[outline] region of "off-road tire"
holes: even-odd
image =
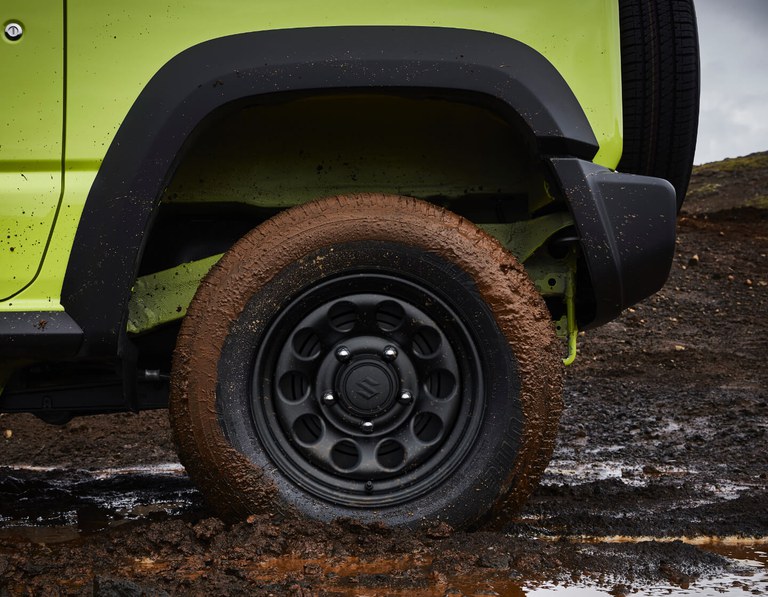
[[[181,460],[212,506],[228,518],[273,511],[324,520],[348,517],[408,528],[439,520],[460,528],[492,512],[519,507],[531,492],[551,456],[561,407],[562,365],[551,318],[538,292],[514,257],[472,223],[425,202],[396,196],[358,195],[323,200],[289,209],[251,231],[223,257],[201,284],[181,328],[174,356],[170,408],[171,424]],[[418,379],[414,403],[396,404],[367,415],[366,404],[336,395],[334,404],[323,403],[324,384],[350,377],[350,366],[372,374],[378,387],[388,379]],[[414,334],[416,318],[438,331],[436,358],[446,370],[457,367],[448,377],[447,390],[429,390],[431,381],[410,371],[420,370],[423,355]],[[352,426],[360,414],[397,429],[407,448],[396,453],[392,474],[387,474],[388,459],[378,468],[382,442],[375,446]],[[441,444],[431,451],[423,446],[417,427],[420,414],[412,404],[432,404],[439,414],[438,434]],[[341,437],[348,437],[353,456],[349,475],[339,473],[334,453]],[[369,487],[355,469],[371,450],[375,478]],[[328,319],[340,303],[353,306],[352,324]],[[333,360],[340,343],[349,343],[352,365]],[[384,303],[395,306],[395,321],[382,324],[377,316]],[[390,342],[402,353],[390,365],[380,355]],[[292,382],[293,368],[304,381],[312,370],[332,381]],[[314,443],[329,437],[337,438],[333,447],[312,452]],[[450,408],[429,393],[452,395]],[[305,329],[320,330],[306,343]],[[424,453],[420,460],[409,461],[411,451]]]

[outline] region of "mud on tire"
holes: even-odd
[[[200,286],[183,323],[174,356],[170,416],[181,460],[212,506],[227,517],[277,511],[326,521],[341,517],[408,527],[439,519],[459,528],[490,514],[519,507],[536,484],[551,455],[561,407],[562,364],[548,311],[520,264],[493,239],[455,214],[413,199],[380,195],[358,195],[323,200],[290,209],[251,231],[220,260]]]

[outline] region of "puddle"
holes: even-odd
[[[579,536],[532,536],[524,540],[557,545],[570,552],[601,547],[603,558],[638,556],[606,549],[610,544],[649,544],[652,551],[659,551],[653,544],[681,542],[727,558],[734,566],[719,570],[714,577],[681,582],[679,587],[666,582],[652,585],[584,573],[550,582],[542,578],[521,576],[506,563],[498,569],[468,566],[439,574],[438,553],[413,553],[396,558],[386,557],[360,558],[350,554],[325,558],[257,557],[247,554],[231,556],[227,565],[245,575],[250,581],[267,585],[276,578],[294,575],[340,595],[501,595],[513,597],[555,595],[569,597],[604,595],[686,596],[691,595],[735,596],[768,594],[768,538],[725,537]],[[201,507],[201,498],[177,462],[159,465],[74,471],[36,467],[5,467],[0,469],[0,539],[37,544],[59,544],[71,542],[77,550],[86,537],[131,521],[175,518]],[[171,559],[147,554],[128,563],[137,577],[195,567],[185,554],[173,550]],[[591,474],[600,479],[620,478],[627,467],[619,461],[586,467],[560,460],[548,474],[550,479],[562,475],[581,479]],[[659,467],[657,475],[672,476],[691,473],[672,467]],[[564,573],[558,568],[549,568],[549,579]]]
[[[699,501],[700,505],[710,503],[714,500],[733,500],[749,489],[763,487],[760,483],[749,484],[745,483],[738,483],[722,480],[715,483],[697,480],[701,472],[693,468],[683,468],[669,464],[639,465],[631,465],[620,461],[582,462],[570,459],[553,459],[546,471],[542,480],[542,485],[562,485],[575,486],[600,481],[619,480],[626,486],[637,488],[647,487],[650,482],[680,481],[685,480],[696,487],[703,497]],[[687,501],[688,505],[693,505],[693,501]]]
[[[768,539],[759,541],[737,538],[696,537],[663,539],[662,543],[682,540],[731,559],[740,569],[739,573],[719,575],[715,578],[697,579],[686,585],[632,583],[621,579],[601,578],[599,584],[589,579],[574,579],[562,582],[540,582],[518,577],[513,570],[472,570],[463,574],[440,574],[432,567],[433,559],[429,554],[415,554],[394,559],[384,557],[367,560],[352,556],[321,558],[271,557],[255,562],[251,560],[229,561],[228,565],[239,570],[253,583],[264,584],[293,575],[304,579],[308,586],[320,586],[336,595],[400,596],[497,595],[512,597],[564,596],[569,597],[636,595],[677,597],[694,595],[743,597],[768,592]],[[651,538],[615,536],[572,538],[574,545],[606,543],[638,543]],[[171,568],[170,563],[145,557],[135,561],[136,568],[158,573]]]
[[[575,485],[612,479],[621,479],[625,484],[635,487],[646,486],[650,478],[677,478],[696,474],[695,470],[681,468],[669,465],[656,465],[652,467],[627,464],[619,461],[613,461],[591,462],[585,463],[567,459],[553,459],[546,471],[542,483],[546,484],[565,483],[569,485]]]
[[[618,581],[613,589],[574,585],[556,586],[551,584],[542,586],[525,593],[529,595],[562,595],[568,597],[575,597],[585,595],[617,595],[626,594],[654,596],[687,596],[691,595],[712,596],[739,596],[768,594],[768,537],[754,538],[733,536],[729,537],[714,537],[710,536],[688,537],[614,536],[588,537],[570,537],[568,540],[590,544],[637,543],[652,541],[659,543],[679,542],[695,546],[730,560],[739,571],[738,573],[722,574],[715,577],[696,579],[687,586],[676,587],[664,584],[635,587]]]
[[[59,543],[76,540],[84,534],[94,533],[131,521],[149,518],[155,515],[177,516],[189,510],[200,502],[199,494],[188,479],[182,466],[178,462],[158,465],[90,470],[68,470],[18,466],[0,468],[0,538],[29,541],[35,543]]]

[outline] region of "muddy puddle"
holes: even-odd
[[[487,571],[456,575],[442,575],[433,573],[431,557],[406,558],[395,561],[383,559],[365,562],[355,558],[329,564],[325,561],[294,559],[265,560],[258,568],[269,572],[264,578],[268,578],[275,570],[299,572],[313,570],[326,576],[326,589],[330,585],[341,595],[379,594],[396,595],[473,595],[531,596],[560,595],[567,597],[595,595],[620,595],[679,596],[686,595],[739,596],[768,594],[768,543],[703,537],[691,539],[670,539],[698,545],[710,552],[728,558],[741,571],[712,578],[700,578],[693,582],[683,581],[677,586],[666,583],[653,583],[634,585],[625,579],[615,579],[612,584],[604,577],[597,582],[574,578],[565,581],[551,582],[527,579],[515,574],[505,576]],[[420,585],[418,589],[392,589],[380,593],[375,590],[388,583],[386,579],[406,575],[415,583]],[[654,540],[652,538],[606,537],[570,541],[576,545],[622,542],[631,543]],[[360,577],[369,579],[367,592],[360,585]],[[357,585],[349,589],[350,579],[356,579],[352,584]]]
[[[41,544],[53,544],[77,540],[86,535],[100,532],[129,522],[179,516],[192,510],[199,502],[199,494],[188,479],[182,466],[176,463],[154,465],[71,471],[45,467],[3,467],[0,471],[0,539],[18,540]]]
[[[562,595],[566,597],[589,595],[751,595],[768,593],[768,539],[753,539],[735,536],[563,535],[547,532],[545,519],[531,515],[520,517],[529,524],[507,531],[502,542],[485,533],[480,539],[483,553],[475,554],[469,545],[463,553],[461,535],[443,537],[440,532],[427,542],[407,534],[404,549],[332,550],[327,554],[307,541],[276,550],[258,549],[249,554],[247,546],[261,532],[280,544],[286,539],[274,526],[226,529],[222,522],[199,518],[205,515],[205,506],[178,463],[152,465],[84,470],[65,470],[41,467],[7,467],[0,470],[0,553],[7,553],[14,545],[34,549],[74,548],[90,543],[116,544],[128,537],[171,524],[182,523],[213,556],[173,538],[178,548],[166,553],[152,544],[127,552],[119,559],[121,575],[133,579],[183,576],[190,582],[206,578],[205,568],[216,565],[248,582],[249,586],[272,587],[275,594],[389,595],[397,596],[436,595]],[[583,482],[615,479],[626,465],[618,462],[585,469],[556,461],[548,481],[564,476]],[[636,571],[628,575],[602,561],[613,558],[640,558],[634,549],[663,553],[652,562],[661,572],[662,580],[644,577]],[[702,561],[688,569],[674,557],[682,545],[720,557],[716,560]],[[209,535],[225,535],[228,531],[235,543],[244,543],[224,560],[212,549]],[[125,588],[119,581],[108,580],[102,587]],[[392,543],[391,534],[386,533],[378,539]],[[148,586],[125,581],[143,590]],[[323,587],[320,593],[311,592],[316,585]],[[683,472],[665,470],[672,477]]]

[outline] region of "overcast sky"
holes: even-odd
[[[697,164],[768,150],[768,0],[694,0],[698,19],[701,59],[701,108],[697,148],[695,158]]]

